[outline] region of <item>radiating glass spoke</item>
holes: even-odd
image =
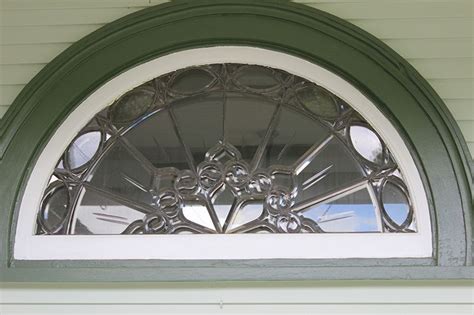
[[[320,196],[315,197],[299,203],[294,205],[292,208],[292,212],[303,212],[307,209],[311,207],[317,206],[319,204],[331,201],[336,200],[356,191],[363,189],[367,185],[368,179],[364,179],[359,181],[358,181],[329,192]]]
[[[245,200],[240,199],[236,198],[233,203],[227,217],[223,226],[223,231],[226,232],[229,227],[230,226],[231,226],[238,212],[243,204],[244,204]]]
[[[173,123],[173,126],[175,130],[177,136],[180,142],[185,153],[186,159],[188,163],[189,167],[192,171],[196,172],[196,169],[193,156],[192,155],[191,151],[184,141],[183,138],[182,134],[179,128],[176,118],[172,109],[170,107],[169,112],[170,116]]]
[[[296,175],[299,175],[308,165],[313,159],[317,157],[317,155],[322,151],[320,150],[324,149],[333,138],[332,134],[322,142],[323,143],[313,145],[309,150],[305,152],[305,154],[298,159],[293,166],[294,171]]]
[[[329,166],[312,176],[308,179],[302,183],[302,189],[304,190],[308,189],[316,184],[326,176],[333,166],[334,165],[329,165]]]
[[[278,118],[281,111],[281,105],[278,105],[274,112],[266,131],[265,135],[256,152],[253,160],[251,164],[251,171],[255,171],[258,167],[259,166],[266,149],[271,138],[274,130],[278,122]]]
[[[218,233],[222,233],[222,227],[219,221],[219,219],[214,208],[213,204],[209,201],[207,203],[207,208],[210,216],[215,228]]]
[[[129,207],[145,214],[152,213],[158,210],[146,204],[142,204],[136,201],[132,201],[117,194],[106,190],[101,188],[96,187],[88,183],[83,183],[83,185],[86,189],[94,191],[99,194],[103,195],[108,198],[114,200],[119,203]]]
[[[131,143],[126,138],[120,137],[119,136],[118,140],[131,155],[141,162],[141,164],[149,170],[153,170],[155,169],[152,163]]]

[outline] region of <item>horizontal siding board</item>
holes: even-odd
[[[25,44],[34,44],[55,43],[74,42],[99,28],[105,24],[88,24],[86,25],[64,25],[60,27],[48,25],[49,26],[26,26],[6,27],[0,28],[0,33],[2,40],[0,45]]]
[[[142,7],[151,6],[167,2],[166,0],[79,0],[42,0],[40,1],[36,0],[1,0],[2,8],[5,10],[42,10],[47,9],[49,10],[79,8],[112,8],[135,7]]]
[[[462,120],[457,122],[467,142],[474,142],[474,121],[466,120]]]
[[[474,121],[474,99],[445,99],[444,101],[447,106],[450,110],[456,120],[470,120]]]
[[[138,11],[141,8],[133,7],[124,7],[122,8],[117,8],[73,9],[41,10],[6,10],[2,11],[0,16],[1,18],[0,27],[7,26],[49,25],[65,25],[88,24],[100,24],[107,23],[131,13]]]
[[[29,82],[46,64],[30,64],[22,65],[14,64],[12,65],[0,65],[0,85],[19,85],[19,84],[23,85]]]
[[[131,304],[154,303],[158,304],[163,302],[173,304],[181,304],[185,301],[191,304],[222,303],[242,304],[271,304],[275,303],[288,304],[308,303],[312,304],[323,303],[331,304],[342,303],[359,303],[363,304],[380,303],[394,304],[399,303],[448,303],[452,304],[463,303],[472,303],[472,282],[463,280],[457,281],[384,281],[353,281],[349,283],[342,281],[308,281],[304,283],[291,281],[271,282],[211,282],[206,284],[198,283],[61,283],[54,284],[42,283],[30,283],[6,284],[0,285],[0,291],[4,301],[11,303],[21,303],[25,301],[32,304],[43,303],[47,304],[59,302],[66,304],[99,303],[104,304],[112,304],[122,300]]]
[[[9,105],[0,105],[0,117],[4,117],[3,116],[6,112],[9,107]]]
[[[370,2],[366,2],[338,3],[314,3],[308,2],[308,5],[338,16],[345,19],[358,19],[362,18],[369,19],[382,19],[413,18],[459,17],[471,17],[472,3],[466,2],[462,2],[458,5],[453,5],[449,2],[432,2],[428,4],[425,2],[416,2],[410,3],[410,8],[408,11],[406,2],[400,1],[397,2],[393,1],[389,2],[385,1]],[[429,4],[429,9],[426,8]]]
[[[24,85],[0,85],[0,105],[7,106],[9,106],[24,87]]]
[[[397,11],[397,6],[409,4],[417,14],[422,14],[425,16],[436,16],[442,13],[442,7],[446,8],[445,14],[455,15],[456,14],[462,14],[457,8],[449,8],[449,5],[455,4],[457,6],[469,6],[472,2],[469,0],[295,0],[295,2],[302,3],[312,6],[323,5],[327,5],[324,9],[329,10],[332,8],[342,10],[344,5],[360,5],[364,6],[369,5],[368,12],[361,12],[362,14],[384,14],[393,15],[396,13],[383,12],[383,5],[393,5],[390,7],[393,11]],[[29,10],[48,9],[52,10],[56,9],[79,8],[101,8],[142,7],[154,5],[166,2],[166,0],[58,0],[0,0],[1,7],[5,10]],[[423,7],[430,6],[430,10],[425,10],[429,12],[423,12]],[[400,7],[399,14],[416,14],[414,13],[404,13]],[[372,9],[375,13],[371,13]],[[375,7],[373,9],[369,6]]]
[[[181,314],[232,314],[236,315],[241,314],[249,315],[280,314],[308,314],[329,315],[338,314],[365,315],[370,314],[407,315],[422,314],[439,315],[443,314],[456,315],[472,315],[472,305],[453,304],[449,305],[429,304],[401,305],[390,304],[388,305],[366,304],[349,305],[308,304],[231,304],[217,301],[211,304],[187,304],[184,300],[183,303],[170,305],[162,304],[151,304],[123,305],[118,300],[117,304],[99,305],[92,305],[88,304],[76,305],[7,305],[0,309],[3,310],[3,315],[24,314],[35,314],[40,315],[63,314],[66,308],[68,315],[101,314]]]
[[[470,152],[473,157],[474,155],[474,142],[468,142],[467,145]]]
[[[57,43],[53,44],[34,44],[16,45],[0,46],[0,64],[5,64],[9,65],[18,64],[30,64],[47,63],[72,44],[73,43]]]
[[[447,16],[458,17],[465,16],[469,13],[462,9],[470,6],[472,2],[468,0],[296,0],[295,2],[302,3],[328,11],[346,18],[352,15],[365,16],[369,18],[372,16],[395,17],[407,16],[418,17],[430,17]],[[29,10],[48,9],[53,10],[57,9],[80,8],[100,8],[135,7],[144,7],[158,4],[168,2],[164,0],[62,0],[1,0],[3,10]],[[407,12],[406,7],[407,2],[411,4],[412,12]],[[431,6],[429,10],[425,9],[427,5]],[[451,5],[455,2],[456,6]]]
[[[441,97],[447,99],[473,99],[474,79],[430,79],[428,81]]]
[[[422,38],[472,38],[473,32],[473,18],[439,18],[425,19],[421,21],[417,18],[413,19],[383,19],[347,20],[381,39],[399,39]]]
[[[472,40],[466,39],[453,39],[395,39],[385,40],[384,42],[400,54],[403,58],[472,58],[473,54]]]
[[[470,78],[474,78],[474,73],[473,68],[474,62],[474,58],[434,58],[430,59],[407,59],[411,65],[412,65],[422,74],[424,78],[429,79],[447,79]]]

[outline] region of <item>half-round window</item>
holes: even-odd
[[[37,234],[87,234],[282,233],[375,232],[384,233],[417,232],[413,203],[402,171],[384,141],[365,119],[345,101],[323,87],[299,76],[274,68],[252,65],[227,63],[191,67],[164,74],[129,91],[95,115],[70,143],[58,163],[42,198],[37,218]]]
[[[287,1],[227,1],[174,1],[132,14],[94,32],[58,56],[27,85],[6,114],[0,127],[0,267],[3,280],[91,281],[218,280],[445,278],[472,278],[472,176],[465,144],[446,106],[416,70],[384,44],[354,26],[331,15]]]
[[[287,54],[258,48],[229,46],[187,50],[160,57],[120,74],[95,91],[68,116],[45,147],[30,178],[21,205],[15,250],[15,257],[33,259],[196,259],[429,257],[432,253],[429,209],[420,176],[409,151],[399,134],[382,112],[356,88],[338,76],[315,64]]]

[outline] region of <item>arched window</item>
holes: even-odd
[[[409,267],[451,264],[455,266],[470,265],[469,217],[469,174],[461,146],[450,136],[449,119],[439,114],[443,105],[421,78],[404,61],[366,34],[332,17],[297,5],[271,1],[256,5],[247,1],[215,3],[171,4],[133,15],[83,40],[83,49],[74,46],[42,73],[53,77],[33,82],[14,104],[26,114],[17,116],[16,131],[4,145],[2,169],[11,179],[15,168],[29,175],[17,179],[19,194],[11,194],[3,203],[14,202],[18,205],[10,235],[12,269],[25,262],[66,260],[65,266],[101,261],[110,269],[123,260],[138,262],[145,259],[159,266],[166,260],[177,261],[175,268],[196,260],[224,261],[241,269],[240,261],[269,260],[270,271],[265,278],[276,278],[280,268],[304,263],[317,270],[329,258],[329,264],[349,268],[341,259],[361,267],[403,265]],[[34,129],[31,154],[19,157],[17,152]],[[35,110],[47,126],[35,124]],[[251,25],[260,27],[253,33],[243,31]],[[285,32],[276,35],[269,25]],[[447,212],[445,201],[450,201],[452,209]],[[200,33],[192,32],[198,21]],[[194,268],[208,268],[200,262]],[[288,263],[280,264],[278,259],[288,259]],[[208,14],[200,13],[205,4]],[[240,278],[229,274],[222,278]]]
[[[290,73],[266,67],[244,64],[212,64],[179,70],[161,76],[136,87],[95,115],[70,143],[58,163],[43,196],[37,219],[37,234],[89,234],[274,233],[372,232],[417,232],[412,201],[397,162],[381,138],[365,119],[346,102],[322,87]],[[381,128],[386,130],[388,122],[384,121]]]

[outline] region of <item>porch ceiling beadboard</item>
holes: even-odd
[[[338,16],[358,26],[379,38],[410,62],[429,82],[445,102],[456,120],[468,144],[471,154],[474,155],[474,13],[472,0],[301,0],[296,1]],[[162,0],[0,0],[0,118],[4,115],[11,103],[28,81],[56,56],[73,43],[107,23],[144,8],[166,2]]]

